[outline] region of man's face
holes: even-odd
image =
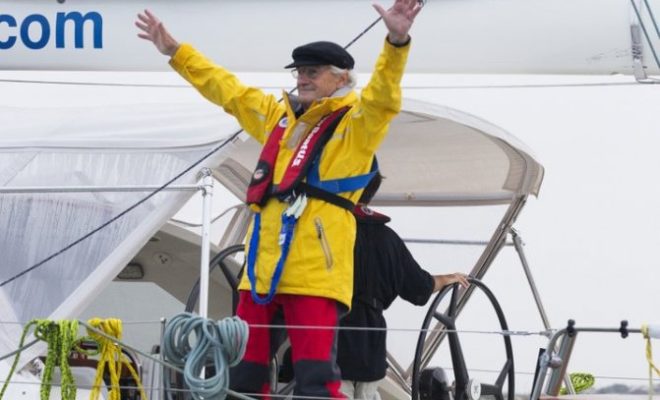
[[[298,98],[304,108],[309,107],[313,101],[332,95],[336,90],[344,86],[347,82],[347,77],[342,75],[337,75],[332,72],[329,65],[321,65],[317,66],[301,66],[292,71],[297,80]]]

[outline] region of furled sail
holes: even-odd
[[[6,0],[0,13],[0,69],[101,70],[163,70],[167,68],[151,45],[137,38],[134,23],[137,13],[148,7],[159,16],[178,40],[191,42],[216,61],[236,71],[279,71],[288,63],[291,50],[303,41],[328,40],[346,45],[378,17],[368,0],[344,2],[338,7],[336,1],[263,0],[250,2],[249,7],[244,0],[223,1],[211,0],[178,1],[164,0],[131,0],[68,2],[62,1]],[[660,8],[657,3],[638,0],[551,0],[430,1],[426,3],[413,30],[414,50],[411,54],[407,71],[426,73],[522,73],[565,74],[660,73],[660,39],[656,23]],[[379,23],[351,47],[359,71],[370,72],[385,35],[385,28]]]

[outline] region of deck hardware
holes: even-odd
[[[619,332],[620,332],[622,338],[627,338],[629,333],[628,330],[628,321],[626,320],[622,320],[620,324]]]
[[[574,337],[576,333],[575,328],[575,322],[573,319],[569,319],[567,325],[566,331],[569,337]]]

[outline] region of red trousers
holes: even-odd
[[[230,386],[232,390],[243,393],[260,393],[269,399],[270,387],[270,364],[274,355],[285,340],[287,332],[291,345],[291,351],[295,381],[294,395],[346,399],[339,390],[341,375],[336,363],[337,345],[337,330],[328,328],[337,327],[339,319],[346,310],[343,305],[332,299],[310,296],[277,294],[271,303],[264,305],[256,304],[252,299],[249,291],[241,291],[236,314],[250,325],[249,336],[245,355],[241,363],[230,371]],[[255,327],[252,325],[286,325],[286,331],[281,328]],[[324,329],[314,329],[315,325]]]

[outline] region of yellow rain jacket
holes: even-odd
[[[273,183],[279,183],[299,143],[321,118],[342,107],[350,105],[350,109],[343,118],[322,152],[319,168],[321,180],[350,177],[368,173],[375,153],[385,136],[390,122],[400,112],[401,102],[400,83],[410,46],[395,47],[386,41],[368,85],[363,89],[360,96],[353,90],[341,89],[332,96],[315,102],[297,119],[294,112],[296,97],[284,94],[284,102],[279,103],[274,96],[265,94],[260,89],[245,86],[229,71],[214,64],[188,44],[182,44],[170,61],[171,66],[206,98],[236,118],[245,131],[262,145],[286,110],[288,124],[281,143],[274,170]],[[297,222],[277,292],[282,294],[310,295],[335,299],[350,308],[353,290],[353,249],[356,232],[356,222],[351,212],[318,199],[309,198],[306,208]],[[255,268],[257,279],[257,292],[262,295],[268,293],[273,273],[280,256],[279,236],[281,227],[281,215],[288,204],[271,197],[262,209],[260,238]],[[359,199],[361,191],[340,194],[353,202]],[[245,273],[238,289],[250,291],[250,284]],[[251,227],[247,234],[248,242],[252,232]]]

